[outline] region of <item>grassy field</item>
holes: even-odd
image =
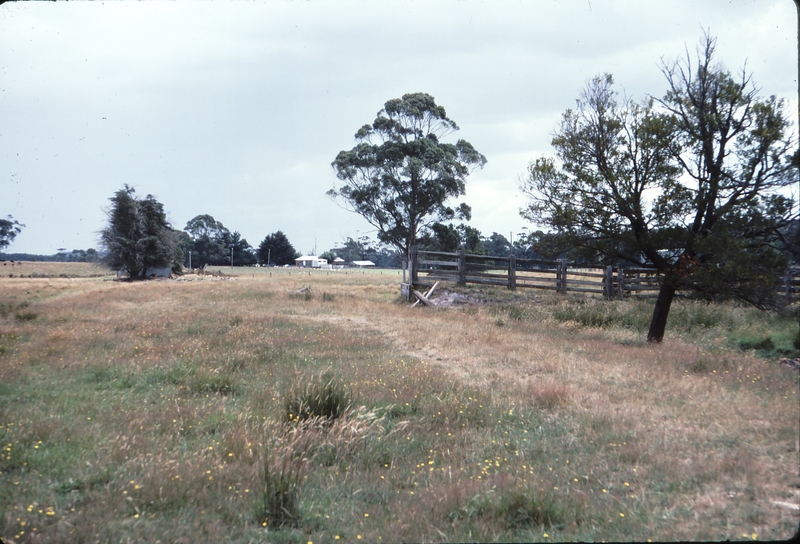
[[[68,278],[103,277],[113,278],[116,274],[103,265],[95,263],[74,263],[27,261],[2,261],[0,265],[0,278],[51,278],[55,277]]]
[[[71,271],[61,262],[63,271],[46,278],[0,275],[0,535],[7,542],[299,542],[754,540],[786,539],[796,532],[800,521],[800,399],[797,374],[777,364],[777,357],[796,350],[797,314],[776,317],[745,308],[676,302],[664,344],[652,347],[643,341],[652,302],[605,302],[589,297],[471,287],[458,290],[486,302],[458,308],[412,308],[399,300],[398,272],[362,271],[355,273],[262,269],[220,269],[227,275],[128,283]]]

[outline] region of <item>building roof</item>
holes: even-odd
[[[376,266],[374,265],[376,264],[371,261],[368,260],[364,261],[353,261],[354,265],[363,267],[368,266]]]
[[[310,261],[323,260],[316,256],[303,256],[296,258],[295,261]]]

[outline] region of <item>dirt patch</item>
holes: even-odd
[[[486,304],[486,301],[478,297],[461,294],[448,289],[444,289],[437,293],[435,292],[430,299],[432,306],[439,307],[456,307],[470,305],[482,305]]]

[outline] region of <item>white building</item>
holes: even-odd
[[[328,264],[327,259],[321,258],[317,256],[302,256],[295,259],[295,263],[297,267],[304,268],[327,268]]]

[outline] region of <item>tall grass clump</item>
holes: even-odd
[[[261,496],[256,504],[256,519],[263,526],[276,529],[287,527],[296,527],[300,519],[299,490],[302,479],[302,463],[295,458],[291,449],[284,449],[282,453],[276,455],[266,452],[263,459],[263,468]]]
[[[521,489],[515,489],[505,494],[500,500],[497,506],[497,513],[503,520],[508,529],[515,529],[523,527],[548,527],[564,525],[566,521],[580,521],[575,518],[568,520],[563,507],[555,497],[546,493],[538,492],[534,489],[525,490]]]
[[[727,327],[733,325],[733,319],[730,315],[731,311],[730,307],[722,304],[712,304],[699,301],[686,301],[681,304],[674,305],[669,316],[669,325],[675,330],[690,332],[698,328],[707,329],[718,327]]]
[[[284,400],[284,420],[288,423],[316,418],[327,420],[333,420],[341,417],[346,413],[351,401],[349,393],[343,384],[335,378],[331,372],[323,371],[308,382],[298,387],[290,389]]]
[[[613,304],[604,304],[597,303],[593,304],[571,304],[557,307],[553,309],[552,317],[557,321],[564,322],[572,321],[586,327],[605,328],[611,327],[620,324],[624,320],[622,315]]]

